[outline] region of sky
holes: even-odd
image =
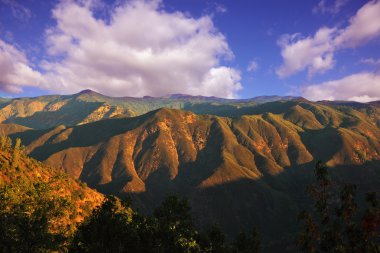
[[[0,0],[0,97],[36,96],[50,94],[72,94],[88,88],[109,96],[163,96],[175,93],[232,98],[247,98],[266,95],[301,96],[311,100],[350,100],[362,102],[380,100],[380,0],[294,0],[290,1],[276,0],[255,1],[235,0],[126,0],[56,0],[52,1],[28,0]]]

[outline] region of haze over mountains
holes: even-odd
[[[271,238],[272,242],[286,238],[296,227],[296,216],[300,209],[308,204],[305,188],[312,179],[312,171],[316,160],[324,160],[332,169],[332,174],[337,182],[353,182],[359,185],[359,192],[370,190],[380,191],[380,113],[379,102],[363,103],[343,102],[312,102],[299,97],[262,97],[240,100],[230,100],[213,97],[189,96],[180,94],[157,98],[150,97],[138,98],[112,98],[87,90],[77,94],[61,96],[56,95],[31,98],[2,99],[0,106],[0,133],[15,138],[21,138],[28,154],[48,165],[65,171],[103,193],[132,197],[137,206],[148,212],[169,194],[180,194],[188,197],[193,207],[194,215],[199,226],[206,226],[217,223],[232,236],[243,228],[258,227],[265,240]]]

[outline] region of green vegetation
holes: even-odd
[[[297,225],[294,218],[304,204],[305,195],[302,189],[311,181],[311,167],[315,159],[323,159],[329,167],[340,168],[336,176],[353,183],[367,185],[369,189],[378,190],[380,175],[377,169],[380,165],[380,108],[374,104],[364,104],[313,102],[300,98],[267,97],[244,100],[230,100],[179,95],[162,98],[110,98],[89,90],[79,94],[64,96],[50,96],[10,100],[0,108],[0,134],[9,134],[14,142],[20,137],[26,147],[25,152],[43,163],[65,171],[102,192],[119,196],[139,193],[136,203],[142,210],[152,210],[164,196],[178,192],[189,197],[197,227],[211,221],[222,226],[229,239],[241,230],[256,226],[265,242],[272,242],[274,234],[276,241],[286,240],[288,231],[296,231]]]
[[[194,227],[188,200],[174,196],[168,197],[154,212],[152,216],[146,216],[132,209],[130,202],[121,200],[116,197],[109,196],[96,208],[87,201],[89,193],[86,185],[75,182],[64,174],[43,167],[35,161],[27,157],[22,151],[21,141],[17,139],[13,148],[9,137],[0,137],[0,160],[2,164],[0,172],[0,252],[148,252],[247,252],[239,250],[242,246],[245,250],[251,246],[251,241],[237,239],[238,244],[228,245],[222,232],[214,226],[207,234],[199,233]],[[254,241],[258,243],[249,252],[257,252],[259,241],[257,237]],[[86,217],[82,222],[78,224],[78,216]]]
[[[2,168],[0,172],[0,252],[49,252],[61,248],[64,244],[67,238],[73,230],[73,224],[63,222],[68,214],[67,210],[74,209],[74,207],[71,199],[56,194],[61,187],[56,184],[51,184],[52,180],[47,181],[41,180],[33,180],[33,175],[28,173],[25,169],[25,162],[29,162],[26,157],[22,152],[21,140],[17,139],[13,147],[10,139],[4,136],[0,138]],[[10,163],[6,160],[10,158]]]
[[[230,245],[226,243],[225,236],[220,229],[214,226],[205,234],[201,233],[194,228],[189,205],[186,199],[175,196],[168,197],[154,212],[153,216],[146,216],[132,209],[129,202],[121,200],[110,195],[79,227],[75,235],[71,245],[70,252],[149,252],[166,253],[175,252],[179,253],[184,252],[200,252],[204,253],[229,252],[233,253],[248,252],[258,252],[260,248],[260,243],[258,235],[255,231],[247,235],[244,233],[239,234],[234,244]]]
[[[65,211],[73,205],[67,199],[55,196],[47,183],[35,183],[31,184],[23,180],[19,180],[0,188],[0,252],[50,252],[62,248],[67,238],[69,227],[57,221],[65,216]]]
[[[67,248],[79,221],[90,214],[93,208],[101,202],[103,198],[100,194],[80,185],[63,173],[47,167],[25,155],[19,138],[13,147],[10,138],[2,136],[0,140],[0,162],[1,166],[0,173],[0,252],[50,252],[63,251]]]
[[[368,208],[361,216],[358,212],[358,205],[355,200],[356,185],[349,184],[342,187],[339,191],[329,178],[327,168],[318,162],[315,169],[316,183],[309,188],[309,191],[314,200],[314,213],[303,211],[298,218],[304,222],[304,228],[299,237],[298,243],[303,252],[311,253],[316,252],[349,253],[353,253],[360,252],[365,253],[380,252],[380,208],[375,192],[368,193],[366,197]],[[340,191],[337,197],[333,193]]]
[[[157,221],[156,213],[150,217],[132,212],[132,223],[139,219],[148,228],[162,231],[162,237],[169,241],[167,247],[174,251],[180,248],[199,249],[209,252],[228,252],[237,248],[241,253],[257,246],[255,233],[251,232],[240,235],[232,242],[232,238],[243,228],[248,231],[254,225],[261,234],[265,252],[278,251],[285,244],[291,249],[297,227],[296,217],[300,209],[305,208],[308,198],[303,190],[312,180],[312,168],[315,158],[322,159],[335,171],[330,175],[334,180],[350,182],[359,186],[346,189],[345,194],[351,195],[355,192],[360,195],[369,190],[379,191],[380,141],[380,109],[377,105],[363,104],[356,106],[348,104],[316,103],[301,99],[264,98],[249,100],[228,100],[180,95],[164,98],[110,98],[88,91],[75,95],[43,97],[11,100],[2,105],[0,112],[0,135],[7,134],[12,137],[13,143],[7,138],[0,138],[0,182],[17,182],[19,175],[34,192],[34,184],[41,181],[48,185],[52,196],[65,198],[70,205],[62,207],[71,215],[59,220],[71,221],[70,226],[76,228],[78,223],[94,209],[94,203],[100,204],[104,198],[98,196],[95,202],[84,183],[75,182],[41,163],[64,171],[101,191],[121,196],[131,194],[137,197],[136,205],[143,210],[153,210],[164,196],[179,192],[188,197],[191,204],[194,226],[206,229],[204,233],[189,231],[176,227],[175,233]],[[333,182],[325,191],[333,196],[330,202],[337,204],[340,200],[339,191]],[[330,221],[335,219],[335,207],[330,207],[328,214]],[[362,214],[357,209],[351,219],[357,222]],[[216,226],[203,228],[208,222],[220,224],[222,231]],[[185,109],[199,114],[173,109],[158,109],[163,107]],[[310,212],[315,223],[320,224],[315,212]],[[24,152],[40,161],[25,158]],[[21,138],[26,147],[25,151],[17,138]],[[64,196],[56,185],[64,186]],[[362,201],[357,203],[358,208],[367,205]],[[149,229],[145,237],[154,238]],[[74,235],[67,236],[66,246]],[[375,208],[368,206],[369,211]]]
[[[187,199],[176,196],[167,197],[149,216],[133,209],[130,201],[124,201],[111,195],[90,206],[87,185],[72,180],[63,173],[47,170],[24,154],[20,140],[16,140],[14,147],[8,137],[0,137],[0,160],[2,164],[0,174],[0,252],[151,252],[164,253],[168,252],[201,253],[245,253],[259,252],[261,248],[260,235],[254,230],[239,233],[231,243],[220,228],[215,225],[205,232],[200,231],[195,228],[189,203]],[[316,183],[310,186],[309,192],[315,201],[313,212],[302,212],[299,217],[304,223],[304,227],[299,236],[298,244],[303,252],[332,252],[336,253],[379,252],[379,235],[380,209],[375,193],[368,193],[366,199],[368,207],[362,215],[355,200],[356,185],[345,185],[340,189],[329,177],[327,168],[318,162],[315,169]],[[77,218],[81,214],[82,219]]]
[[[196,252],[212,253],[221,252],[258,252],[260,243],[256,232],[246,235],[241,232],[233,245],[226,244],[224,235],[217,227],[213,227],[207,234],[201,234],[194,228],[187,200],[174,196],[168,197],[155,211],[153,216],[146,216],[132,209],[129,202],[124,201],[112,196],[107,197],[102,204],[93,211],[92,215],[88,216],[79,226],[75,233],[64,226],[57,226],[58,220],[64,217],[66,210],[70,204],[66,199],[51,195],[52,191],[47,184],[36,184],[30,185],[17,182],[1,189],[0,194],[1,201],[0,210],[0,252],[79,252]]]

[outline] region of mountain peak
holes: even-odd
[[[106,97],[106,96],[100,93],[90,89],[86,89],[84,90],[83,90],[76,94],[74,94],[74,97],[93,98],[95,98]]]
[[[78,93],[79,95],[84,94],[98,94],[98,93],[90,89],[87,89],[83,90]]]

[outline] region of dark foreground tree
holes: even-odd
[[[304,211],[300,213],[299,217],[304,223],[304,228],[299,237],[298,243],[302,251],[307,252],[313,252],[360,253],[375,253],[380,252],[380,211],[377,198],[375,193],[368,193],[366,199],[368,207],[364,214],[360,215],[355,199],[356,185],[344,185],[340,190],[335,187],[329,177],[327,169],[319,160],[315,168],[316,183],[308,189],[310,194],[314,200],[314,209],[312,213]]]
[[[77,231],[72,243],[71,252],[197,252],[198,246],[194,236],[196,232],[192,224],[192,220],[190,214],[190,209],[186,200],[175,197],[169,197],[163,202],[162,206],[157,209],[153,217],[148,217],[133,211],[128,203],[121,200],[110,195],[101,206],[97,208],[89,218],[84,221]]]
[[[67,207],[69,203],[66,199],[52,195],[48,185],[44,183],[36,183],[32,184],[23,180],[19,180],[8,185],[1,187],[0,192],[0,252],[50,252],[61,249],[66,240],[66,232],[63,227],[60,227],[56,221],[64,216],[64,211]]]
[[[124,202],[115,197],[107,197],[103,204],[99,207],[80,225],[72,242],[70,252],[124,252],[169,253],[173,252],[180,253],[190,253],[194,252],[211,253],[248,252],[253,253],[258,252],[259,241],[256,233],[240,234],[233,246],[228,246],[224,233],[215,225],[205,234],[200,233],[195,229],[191,215],[191,210],[187,199],[174,196],[170,196],[155,210],[153,216],[146,216],[132,210],[128,202]]]
[[[113,196],[108,196],[104,203],[93,211],[93,214],[79,226],[69,252],[133,252],[135,244],[134,238],[136,238],[136,232],[132,224],[132,220],[133,212],[128,203],[121,200]]]
[[[159,247],[163,252],[199,252],[199,246],[196,238],[198,233],[193,226],[193,221],[191,215],[191,209],[187,199],[176,196],[169,196],[162,204],[160,207],[155,210],[154,215],[158,223],[158,228],[156,236],[158,237]]]
[[[250,253],[259,252],[260,250],[260,239],[259,235],[255,229],[247,233],[245,232],[241,232],[236,238],[234,244],[234,252],[239,253]]]
[[[216,253],[223,253],[230,252],[231,249],[229,247],[226,243],[226,237],[224,233],[222,231],[219,226],[215,225],[213,225],[209,230],[207,234],[207,246],[203,248],[205,252]]]

